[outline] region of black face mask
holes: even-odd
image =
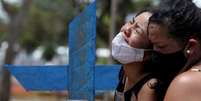
[[[162,75],[175,75],[177,73],[183,68],[187,61],[187,59],[184,54],[182,49],[182,51],[179,51],[174,53],[168,54],[164,54],[157,52],[153,52],[149,60],[145,62],[145,71],[147,71],[155,73]]]

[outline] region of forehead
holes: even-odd
[[[148,27],[149,34],[148,36],[150,41],[153,45],[155,49],[154,50],[164,53],[172,53],[177,51],[181,49],[182,47],[182,45],[175,39],[169,35],[168,36],[168,31],[167,27],[164,26],[151,23],[150,23]],[[163,48],[160,47],[162,46]]]
[[[156,42],[159,41],[163,41],[169,39],[170,39],[167,33],[168,33],[167,28],[164,26],[160,26],[156,24],[150,23],[148,27],[149,35],[148,35],[150,39],[153,39],[151,41],[155,42],[156,40]]]
[[[135,21],[142,25],[146,25],[147,27],[149,19],[150,18],[152,14],[149,12],[144,12],[135,17]]]

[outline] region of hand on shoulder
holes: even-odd
[[[153,79],[148,80],[143,86],[140,91],[138,95],[138,101],[157,101],[157,95],[155,91],[155,87],[157,86],[159,82],[156,78],[151,78]]]

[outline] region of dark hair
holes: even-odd
[[[201,10],[190,0],[165,0],[167,1],[163,1],[159,8],[154,11],[153,12],[152,16],[150,17],[148,26],[151,24],[149,23],[153,23],[158,25],[167,27],[168,31],[168,35],[175,39],[182,44],[185,45],[187,40],[192,36],[195,36],[201,40]],[[157,90],[158,93],[161,101],[163,100],[165,93],[171,81],[174,77],[176,74],[169,76],[168,76],[165,74],[160,74],[162,75],[158,75],[163,84]],[[180,69],[185,69],[186,71],[186,68],[182,68]]]
[[[185,42],[190,36],[194,36],[194,35],[198,36],[199,39],[201,39],[201,18],[201,10],[190,0],[166,0],[167,6],[163,3],[161,8],[155,11],[149,20],[149,24],[151,23],[155,23],[161,25],[165,25],[168,29],[169,33],[168,34],[176,39],[180,42],[185,43]]]
[[[132,22],[133,22],[135,18],[141,14],[146,12],[153,13],[153,11],[152,10],[144,9],[140,11],[136,13],[137,14],[133,17]]]
[[[153,13],[153,11],[152,10],[144,9],[136,13],[135,17],[136,17],[145,12],[148,12]]]

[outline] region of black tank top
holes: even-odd
[[[147,74],[142,77],[132,88],[125,92],[124,91],[125,83],[126,81],[123,69],[123,67],[122,67],[119,74],[119,79],[120,81],[116,89],[116,92],[121,92],[124,99],[124,101],[131,101],[131,98],[133,94],[136,96],[137,99],[137,96],[140,90],[145,83],[152,78],[154,78],[154,75],[150,74]],[[115,93],[115,101],[120,101],[116,99],[119,99],[117,98],[116,97],[117,96],[119,95],[116,95],[118,93]]]

